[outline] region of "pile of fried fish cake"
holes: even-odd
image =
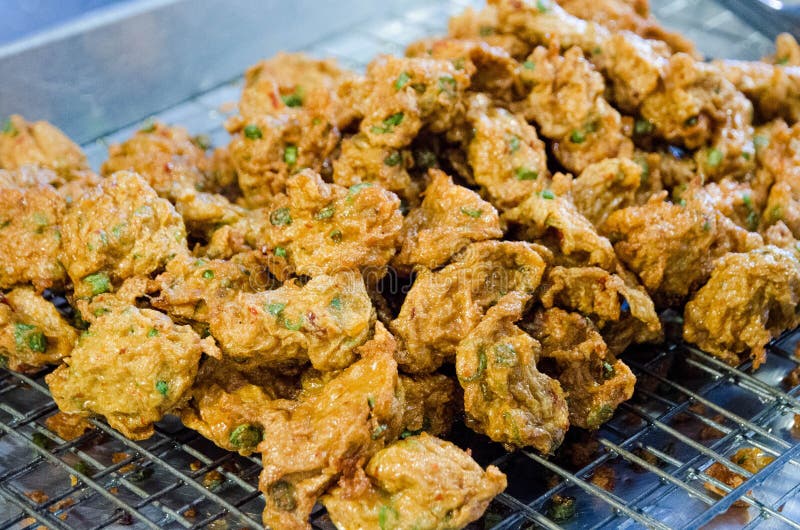
[[[412,43],[403,57],[379,56],[360,74],[300,54],[280,54],[247,69],[237,113],[226,121],[231,143],[215,149],[182,128],[152,121],[110,151],[98,175],[79,148],[54,126],[12,115],[0,135],[0,351],[5,367],[28,373],[55,366],[45,379],[64,414],[101,417],[130,439],[146,439],[167,413],[225,449],[263,457],[264,524],[275,529],[305,529],[314,504],[321,502],[338,528],[460,528],[480,517],[491,500],[506,487],[506,476],[492,465],[483,470],[467,451],[445,440],[455,419],[509,449],[528,447],[550,455],[570,428],[597,429],[633,394],[635,377],[618,355],[630,345],[663,341],[662,313],[682,313],[683,339],[731,364],[763,364],[768,341],[800,323],[800,65],[800,48],[789,35],[778,38],[775,55],[760,62],[704,61],[688,41],[656,24],[643,0],[491,0],[482,11],[466,10],[449,22],[449,36]],[[67,298],[68,312],[50,302],[53,293]]]

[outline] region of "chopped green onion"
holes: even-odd
[[[605,361],[603,361],[602,366],[603,373],[603,377],[606,379],[611,379],[615,374],[615,370],[614,366],[610,363]]]
[[[546,0],[537,0],[536,4],[537,8],[540,13],[544,13],[548,11],[548,6],[545,1]]]
[[[410,77],[407,72],[403,71],[394,82],[394,87],[396,90],[400,90],[410,81]]]
[[[291,166],[292,165],[296,164],[298,156],[298,147],[294,145],[290,144],[285,147],[284,156],[284,162]]]
[[[520,140],[518,136],[514,135],[509,139],[509,146],[512,153],[514,153],[519,150],[520,146]]]
[[[352,202],[354,197],[359,193],[362,189],[370,187],[373,185],[371,182],[362,182],[353,185],[349,187],[348,193],[346,197],[346,202]]]
[[[323,220],[330,219],[334,215],[335,211],[335,207],[332,203],[319,211],[313,216],[317,220]]]
[[[378,518],[379,526],[380,530],[392,530],[396,528],[396,524],[390,524],[389,518],[396,519],[398,516],[397,511],[389,506],[385,505],[381,505],[379,511]]]
[[[158,329],[154,328],[152,328],[148,331],[147,335],[150,339],[159,335],[159,333]]]
[[[287,255],[286,249],[283,247],[276,247],[274,250],[274,254],[275,256],[285,258]]]
[[[12,122],[10,118],[5,122],[2,132],[5,134],[12,136],[16,136],[18,133],[18,131]]]
[[[290,94],[280,96],[283,102],[286,106],[294,108],[302,106],[303,102],[303,91],[301,86],[297,86],[294,92]]]
[[[160,394],[164,397],[166,397],[168,393],[169,388],[167,382],[162,380],[160,380],[156,382],[155,387],[159,394]]]
[[[555,197],[554,193],[550,190],[546,189],[542,191],[539,194],[541,198],[549,200],[553,200]]]
[[[243,130],[245,137],[251,140],[257,139],[261,139],[263,136],[262,132],[259,126],[254,124],[248,124]]]
[[[702,230],[706,232],[710,231],[711,227],[711,224],[709,220],[705,220],[702,226]]]
[[[383,127],[373,126],[370,131],[376,134],[381,134],[391,132],[394,128],[396,126],[401,124],[404,118],[404,112],[400,112],[393,114],[383,120]]]
[[[276,316],[280,315],[285,308],[287,304],[285,303],[271,303],[267,305],[267,310],[271,315]]]
[[[533,71],[534,69],[535,71],[535,64],[533,61],[527,60],[522,64],[525,69]]]
[[[468,377],[462,378],[462,381],[467,382],[472,382],[476,381],[482,377],[485,370],[487,366],[487,359],[485,349],[482,345],[478,349],[478,369],[473,375]]]
[[[297,506],[297,501],[295,500],[294,487],[292,484],[284,480],[280,480],[268,487],[269,497],[277,508],[282,511],[294,511]]]
[[[92,295],[98,295],[110,291],[111,287],[109,276],[106,273],[100,272],[86,276],[82,281],[90,286]]]
[[[479,35],[482,36],[489,36],[493,34],[494,34],[494,27],[484,25],[479,27]]]
[[[472,218],[480,218],[482,214],[482,210],[478,209],[475,209],[467,207],[461,207],[460,209],[461,213],[462,213]]]
[[[452,63],[456,70],[463,70],[465,66],[465,59],[462,57],[452,60]]]
[[[192,137],[192,142],[200,149],[205,151],[211,148],[212,144],[211,140],[209,136],[205,134],[200,134]]]
[[[334,230],[330,232],[329,236],[334,242],[338,243],[342,241],[343,235],[340,229],[334,229]]]
[[[780,65],[787,65],[789,61],[789,57],[788,56],[786,57],[782,57],[777,60],[777,64]]]
[[[339,296],[333,298],[330,302],[330,307],[336,310],[341,310],[342,308],[342,302]]]
[[[768,146],[770,141],[769,137],[761,135],[756,135],[753,139],[753,143],[756,150]]]
[[[515,169],[515,175],[518,180],[536,180],[538,177],[538,172],[524,167],[519,167]]]
[[[379,424],[373,431],[371,437],[373,440],[377,440],[388,428],[388,426],[384,424]]]
[[[204,271],[203,270],[202,277],[205,279],[213,279],[214,277],[215,276],[213,271],[209,269],[208,269]]]
[[[148,119],[144,121],[139,131],[145,133],[151,133],[155,131],[156,129],[156,125],[155,121],[151,118]]]
[[[634,132],[638,135],[644,135],[652,133],[654,129],[654,125],[649,120],[643,119],[636,119],[634,127]]]
[[[394,151],[384,159],[384,163],[388,166],[395,166],[401,163],[402,157],[399,151]]]
[[[263,430],[257,426],[249,424],[243,424],[236,427],[231,433],[229,437],[229,441],[233,447],[239,449],[241,448],[248,449],[256,447],[263,440]]]
[[[697,125],[698,121],[699,121],[697,116],[692,116],[685,121],[684,124],[689,127],[693,127],[693,126]]]
[[[722,151],[716,148],[712,148],[708,153],[707,160],[707,164],[711,167],[715,167],[719,165],[722,161],[724,156]]]
[[[368,406],[370,409],[370,410],[374,409],[375,405],[375,400],[373,396],[368,396],[367,400]]]
[[[303,318],[301,315],[297,321],[298,322],[292,322],[288,317],[284,319],[284,324],[285,328],[291,331],[298,331],[302,328],[303,324]]]
[[[414,151],[414,156],[415,164],[424,169],[428,169],[434,167],[436,167],[438,163],[438,159],[436,155],[433,151],[426,149],[420,149]]]
[[[438,85],[440,92],[444,92],[451,96],[455,94],[457,86],[456,80],[451,76],[443,76],[438,79]]]
[[[503,344],[498,344],[494,346],[494,359],[497,364],[505,366],[513,366],[517,364],[517,354],[515,349],[512,344],[505,343]]]
[[[570,138],[571,142],[577,144],[583,143],[586,139],[586,137],[585,133],[579,130],[575,130],[571,133]]]
[[[272,225],[277,226],[284,226],[291,225],[292,221],[292,218],[290,214],[290,209],[287,207],[282,207],[277,209],[270,214],[270,221]]]

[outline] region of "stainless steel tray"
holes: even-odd
[[[720,527],[800,528],[800,441],[792,436],[795,414],[800,414],[800,387],[783,390],[781,380],[800,363],[793,354],[800,332],[777,339],[769,349],[766,365],[753,374],[747,365],[734,369],[679,343],[627,352],[623,357],[639,377],[635,398],[621,407],[613,419],[583,444],[596,449],[583,457],[566,450],[550,461],[528,450],[509,453],[462,428],[452,435],[463,447],[470,447],[481,464],[495,463],[509,476],[509,489],[494,501],[486,516],[472,528],[524,529],[529,528],[680,528]],[[41,377],[31,378],[0,370],[0,529],[64,528],[259,528],[263,502],[256,488],[261,461],[224,452],[171,418],[159,424],[155,436],[141,443],[130,442],[101,422],[94,422],[96,429],[71,442],[65,442],[46,429],[44,421],[57,411]],[[359,70],[378,52],[401,53],[407,43],[422,36],[444,32],[448,16],[477,1],[448,0],[390,10],[386,14],[368,13],[368,21],[346,26],[302,49],[318,56],[337,56],[345,65]],[[669,25],[691,36],[708,56],[756,58],[768,52],[770,43],[727,12],[706,0],[653,1],[655,13]],[[221,125],[240,91],[238,78],[161,111],[157,103],[145,108],[130,125],[84,145],[95,167],[105,158],[108,143],[127,138],[149,114],[188,127],[193,134],[207,133],[218,146],[229,141]],[[776,457],[775,461],[722,499],[705,490],[705,471],[713,462],[725,462],[742,446],[757,446]],[[573,518],[557,523],[547,517],[550,500],[555,493],[576,497],[577,512]],[[616,485],[610,492],[598,487],[590,480],[600,467],[613,470]],[[311,521],[316,529],[333,528],[322,509],[317,509]],[[237,55],[224,69],[243,70],[242,56]],[[96,138],[103,127],[84,129],[82,138]],[[36,118],[36,108],[11,109]],[[30,498],[34,490],[43,490],[48,500]],[[750,507],[729,509],[736,500],[742,500]],[[0,75],[7,64],[0,53]]]

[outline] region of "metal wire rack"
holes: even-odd
[[[800,386],[782,388],[783,379],[800,365],[794,353],[800,332],[791,333],[769,345],[766,365],[753,374],[747,364],[736,369],[677,341],[662,347],[633,350],[622,356],[638,376],[636,393],[599,432],[567,442],[558,457],[549,460],[529,451],[508,452],[463,429],[453,434],[462,446],[470,447],[479,463],[498,465],[509,477],[509,489],[494,500],[485,517],[472,527],[517,530],[532,528],[680,528],[721,527],[800,528]],[[143,442],[129,441],[101,421],[92,421],[94,429],[69,442],[48,430],[44,421],[57,411],[41,376],[29,377],[0,370],[0,529],[137,528],[259,528],[263,502],[256,487],[261,466],[258,457],[247,458],[221,450],[172,418],[158,424],[155,436]],[[446,0],[323,38],[307,50],[314,55],[338,57],[344,65],[360,70],[377,52],[400,53],[408,42],[427,35],[445,32],[447,18],[475,1]],[[674,0],[653,5],[657,16],[695,39],[707,55],[752,58],[765,54],[770,43],[728,13],[706,0]],[[159,120],[185,125],[192,133],[208,135],[217,146],[228,142],[222,124],[241,88],[238,80],[158,114]],[[775,459],[754,475],[730,459],[743,446],[757,447]],[[105,158],[107,144],[127,138],[138,127],[138,123],[84,146],[95,168]],[[549,507],[555,494],[576,498],[576,515],[564,521],[553,520]],[[733,489],[705,474],[715,461],[746,477],[741,485]],[[312,525],[320,530],[334,528],[320,507],[312,515]],[[710,483],[728,494],[721,498],[705,487]]]

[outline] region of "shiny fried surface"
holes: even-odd
[[[506,485],[504,473],[448,442],[467,427],[510,450],[525,448],[552,455],[571,429],[598,430],[634,392],[636,378],[624,360],[637,355],[629,346],[664,341],[664,316],[682,314],[682,339],[732,365],[763,365],[767,343],[800,323],[800,47],[790,35],[778,37],[775,54],[760,61],[703,60],[689,41],[657,24],[645,0],[489,0],[482,10],[469,9],[449,20],[448,34],[411,43],[403,56],[378,55],[361,74],[348,71],[330,60],[282,52],[247,69],[238,106],[224,124],[231,140],[217,147],[175,123],[147,122],[129,138],[112,146],[97,175],[80,149],[53,125],[12,116],[0,133],[0,364],[25,374],[51,369],[45,378],[62,413],[52,425],[64,439],[80,436],[97,416],[131,439],[146,439],[169,413],[222,449],[262,457],[263,524],[274,529],[305,529],[316,502],[323,502],[337,528],[459,529],[478,519]],[[761,455],[741,453],[733,460],[753,473],[767,462]],[[742,477],[717,463],[707,473],[734,487]]]

